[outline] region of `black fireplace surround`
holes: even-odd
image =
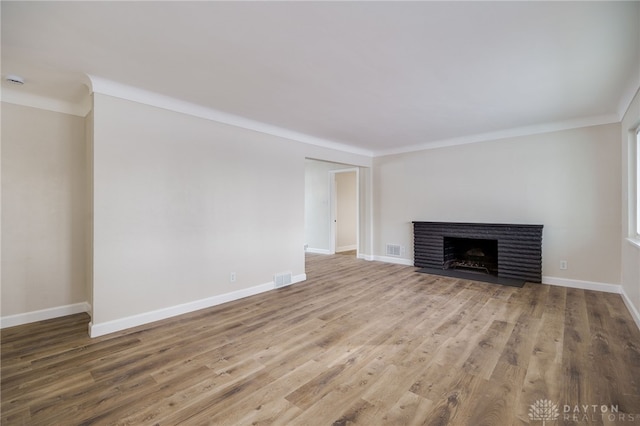
[[[420,272],[452,276],[509,285],[521,286],[526,282],[540,283],[542,274],[542,225],[501,224],[433,222],[414,221],[413,225],[414,229],[414,266],[421,268]]]

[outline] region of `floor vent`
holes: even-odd
[[[386,255],[391,256],[400,256],[401,254],[401,246],[396,244],[387,244],[386,247]]]
[[[292,284],[292,273],[290,272],[285,272],[283,273],[279,273],[275,275],[274,276],[274,280],[275,286],[276,288],[281,287]]]

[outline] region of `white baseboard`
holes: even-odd
[[[366,254],[360,253],[357,256],[357,258],[369,261],[374,261],[374,256]]]
[[[6,316],[0,318],[0,328],[4,328],[36,322],[64,316],[91,311],[91,306],[86,302],[82,302],[80,303],[72,304],[24,313]]]
[[[620,294],[622,293],[622,288],[620,285],[587,281],[563,278],[546,276],[542,276],[542,283],[546,284],[579,289],[597,291]]]
[[[331,250],[323,249],[312,248],[308,248],[307,247],[306,252],[310,253],[321,254],[333,254],[329,251]]]
[[[121,319],[95,324],[89,323],[89,333],[92,338],[118,331],[186,313],[214,306],[271,290],[275,288],[274,283],[270,282],[264,284],[204,299],[153,311]],[[91,312],[91,305],[86,302],[79,303],[2,317],[0,317],[0,329],[65,316],[85,312]],[[640,314],[626,293],[623,287],[619,285],[544,276],[541,281],[546,284],[575,288],[621,294],[623,300],[629,312],[640,330]],[[409,259],[386,256],[375,256],[359,253],[358,258],[370,261],[377,261],[412,266],[413,262]],[[306,273],[292,277],[292,284],[306,281]]]
[[[588,290],[597,291],[620,294],[631,316],[640,330],[640,314],[621,285],[585,281],[553,277],[543,276],[541,281],[545,284]]]
[[[272,282],[267,283],[211,297],[173,306],[114,320],[101,323],[89,322],[89,334],[92,338],[161,320],[187,313],[211,307],[268,291],[273,290],[276,285]],[[292,284],[304,281],[306,280],[306,274],[301,274],[292,277]]]
[[[305,274],[295,275],[297,276],[292,276],[292,280],[291,283],[279,286],[280,287],[275,287],[275,285],[274,284],[274,288],[279,289],[298,283],[305,281],[306,281],[306,272]]]
[[[341,252],[355,250],[357,249],[357,245],[350,245],[346,246],[341,246],[336,248],[336,252]]]
[[[408,266],[413,266],[413,259],[409,259],[397,257],[387,256],[380,256],[374,255],[372,259],[372,260],[379,261],[387,263],[391,263],[403,265]]]
[[[634,305],[629,297],[625,291],[623,287],[621,287],[621,295],[624,302],[628,310],[635,322],[639,329],[640,329],[640,313],[636,307]]]

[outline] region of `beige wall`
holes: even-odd
[[[276,273],[291,272],[294,277],[304,278],[304,173],[306,156],[352,164],[366,168],[372,164],[369,157],[306,144],[95,93],[94,108],[85,118],[3,103],[2,118],[2,325],[6,326],[76,312],[92,307],[92,323],[101,333],[158,318],[155,313],[186,311],[246,294],[245,290],[268,286]],[[360,186],[366,190],[365,202],[370,205],[370,174],[366,172]],[[363,226],[372,226],[368,206],[363,213]],[[230,272],[236,272],[237,282],[230,282]]]
[[[383,256],[385,243],[400,243],[407,248],[406,258],[412,259],[411,220],[433,220],[544,223],[544,276],[615,284],[620,282],[637,309],[640,305],[640,249],[620,237],[628,237],[629,129],[640,123],[640,100],[636,97],[621,125],[606,125],[370,159],[366,157],[299,143],[96,93],[94,114],[85,118],[2,103],[2,317],[88,301],[93,304],[93,323],[101,324],[270,282],[274,273],[290,271],[295,275],[304,274],[305,212],[305,157],[360,166],[360,251],[362,257]],[[567,272],[558,269],[560,259],[570,262]],[[237,272],[237,282],[229,283],[229,272]]]
[[[632,213],[635,211],[633,207],[636,201],[635,175],[636,159],[634,146],[635,142],[635,131],[640,125],[640,93],[637,93],[626,113],[622,122],[621,146],[622,150],[622,207],[621,211],[622,217],[622,286],[628,298],[635,308],[636,312],[640,312],[640,240],[633,243],[628,239],[633,233],[633,227],[635,223]]]
[[[86,302],[85,273],[85,208],[86,204],[85,141],[85,118],[10,104],[2,102],[2,273],[2,317]]]
[[[293,142],[133,102],[94,94],[94,290],[93,323],[97,324],[270,282],[275,273],[290,271],[295,275],[304,274],[303,229],[304,166],[302,149]],[[230,282],[231,271],[237,273],[237,282]]]
[[[309,155],[366,164],[368,160],[349,154],[344,154],[264,134],[96,93],[94,97],[93,170],[94,227],[93,246],[93,325],[99,325],[272,282],[273,274],[289,271],[296,277],[304,274],[304,224],[305,158]],[[231,271],[236,273],[237,282],[230,282]]]
[[[412,220],[430,221],[478,222],[543,224],[543,276],[613,284],[620,284],[620,248],[619,239],[620,219],[620,124],[612,124],[424,151],[376,158],[374,162],[374,232],[376,236],[375,255],[383,255],[385,243],[395,243],[407,246],[406,258],[412,259]],[[559,260],[567,260],[569,269],[559,270]]]

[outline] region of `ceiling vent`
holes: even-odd
[[[7,75],[5,79],[8,83],[16,85],[22,85],[24,84],[24,80],[22,77],[15,75]]]

